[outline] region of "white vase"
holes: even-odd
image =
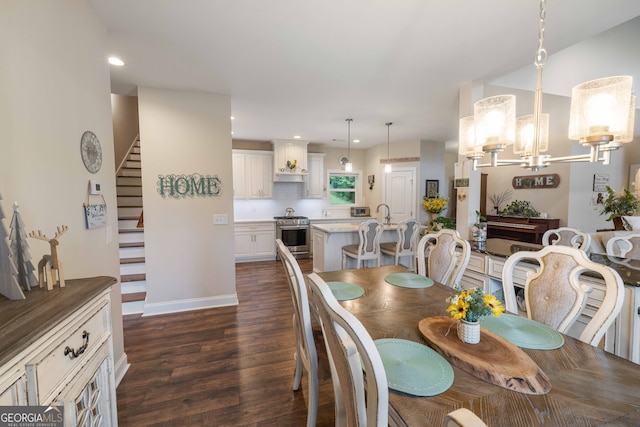
[[[463,342],[471,344],[476,344],[480,342],[480,323],[476,321],[477,322],[469,322],[461,319],[457,327],[457,334],[460,340]]]

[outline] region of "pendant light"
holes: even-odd
[[[390,160],[390,136],[389,138],[390,132],[390,127],[392,124],[392,122],[388,122],[384,124],[387,126],[388,133],[387,142],[387,162],[385,165],[384,172],[387,173],[391,173],[392,171],[392,166]]]
[[[350,130],[351,123],[354,119],[348,118],[346,120],[348,124],[348,137],[347,141],[348,143],[348,147],[347,160],[344,166],[345,166],[345,171],[348,172],[352,172],[353,169],[353,165],[350,159],[350,141],[351,143]]]

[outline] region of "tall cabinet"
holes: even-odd
[[[273,153],[269,151],[245,150],[233,150],[232,156],[233,182],[234,199],[268,199],[272,198],[273,179]]]
[[[305,198],[323,198],[325,194],[324,159],[326,153],[308,153],[308,173],[305,188]]]

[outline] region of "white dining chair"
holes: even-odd
[[[293,390],[297,391],[300,387],[303,369],[307,370],[308,384],[308,403],[307,426],[312,427],[316,425],[318,407],[319,391],[318,358],[312,330],[312,322],[308,296],[304,277],[296,260],[281,240],[277,239],[276,244],[279,257],[285,269],[292,297],[294,310],[293,323],[296,340],[296,351],[295,355],[296,365],[294,376]]]
[[[397,227],[397,242],[388,242],[380,243],[380,249],[381,253],[393,256],[395,261],[395,265],[399,265],[399,259],[403,257],[409,257],[409,267],[413,272],[414,268],[414,261],[418,240],[418,235],[420,231],[420,223],[415,219],[408,219],[399,223]]]
[[[460,408],[451,412],[446,415],[445,420],[444,427],[488,427],[478,416],[468,409],[464,408]]]
[[[464,272],[469,262],[471,250],[469,242],[461,238],[456,230],[444,229],[436,233],[424,235],[419,241],[416,254],[418,270],[418,274],[428,277],[436,281],[451,287],[459,283]]]
[[[543,246],[554,245],[560,245],[573,247],[587,251],[591,244],[591,236],[587,233],[575,228],[567,227],[561,227],[554,229],[549,229],[543,234],[542,241]]]
[[[616,257],[640,260],[640,233],[634,233],[632,234],[620,235],[612,237],[607,241],[606,250],[607,255]]]
[[[365,427],[385,427],[389,424],[388,413],[388,383],[382,360],[373,340],[359,320],[339,304],[329,287],[317,274],[313,273],[308,276],[311,303],[316,307],[321,323],[326,347],[330,362],[335,399],[336,426]]]
[[[624,296],[624,286],[620,275],[609,267],[591,261],[582,250],[566,246],[551,245],[535,252],[527,251],[517,252],[509,257],[505,262],[502,274],[503,288],[506,310],[513,313],[518,313],[518,309],[514,287],[514,269],[520,261],[536,262],[539,266],[538,271],[530,273],[525,280],[524,295],[527,316],[531,319],[541,322],[562,333],[566,333],[575,322],[585,307],[588,295],[592,292],[592,287],[579,279],[584,272],[592,272],[602,276],[605,286],[605,294],[601,304],[578,338],[582,341],[597,346],[605,333],[620,312]]]
[[[346,269],[347,262],[347,258],[352,258],[356,260],[356,269],[361,268],[361,264],[365,264],[370,260],[376,261],[376,266],[380,267],[380,240],[383,229],[383,224],[373,218],[360,224],[358,228],[359,244],[346,245],[342,247],[342,270]]]

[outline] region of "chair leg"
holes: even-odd
[[[345,270],[346,268],[346,255],[343,250],[342,257],[342,270]]]
[[[315,427],[317,418],[319,397],[319,381],[318,374],[316,371],[315,375],[310,372],[308,376],[309,388],[308,410],[307,421],[307,427]]]
[[[293,390],[295,391],[299,390],[304,367],[303,368],[303,364],[300,353],[301,352],[297,351],[295,353],[296,366],[295,370],[294,379]]]

